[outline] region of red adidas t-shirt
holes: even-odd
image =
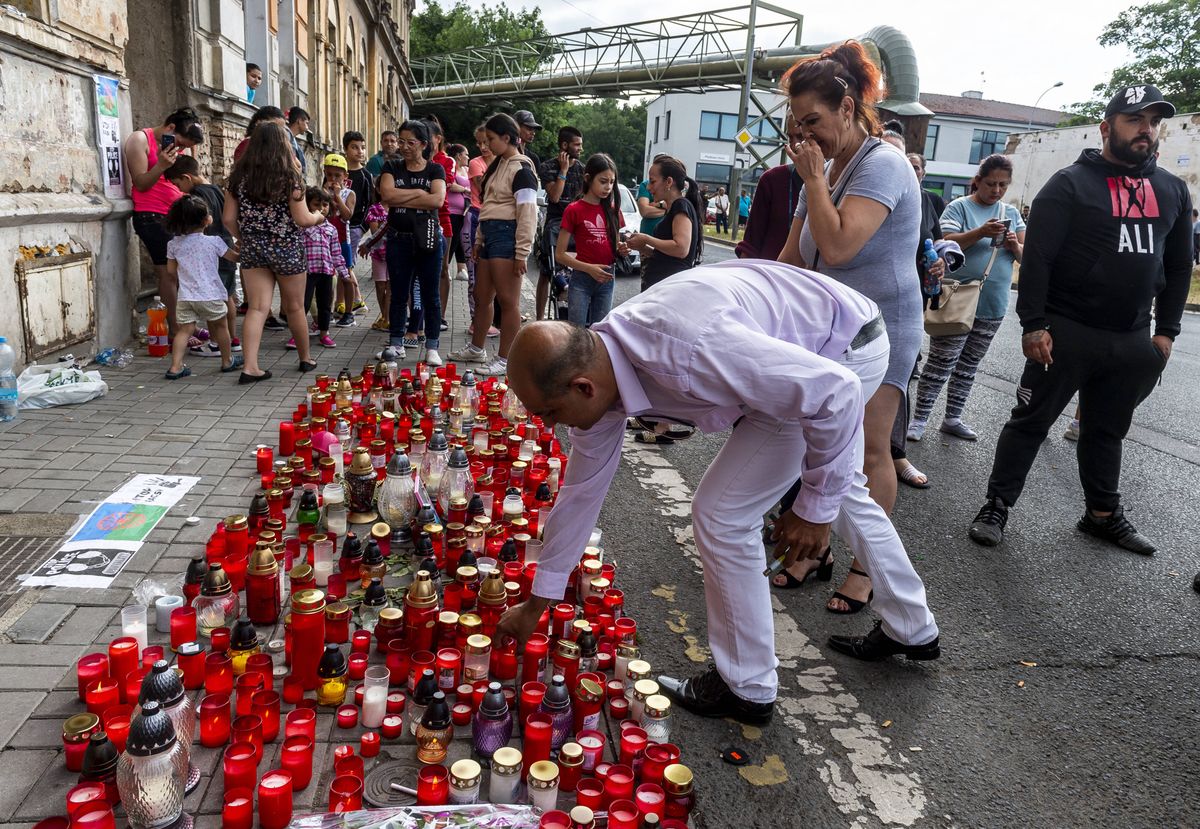
[[[606,266],[611,265],[615,258],[601,206],[579,199],[567,205],[562,218],[561,231],[570,234],[574,237],[576,258],[585,263]],[[623,226],[623,217],[618,213],[618,227]]]

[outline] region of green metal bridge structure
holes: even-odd
[[[751,169],[786,162],[782,149],[787,138],[775,116],[786,104],[772,97],[783,75],[798,59],[816,54],[830,44],[802,44],[804,16],[763,0],[753,0],[747,5],[602,28],[584,28],[568,33],[467,49],[411,60],[415,104],[475,104],[510,105],[514,100],[627,98],[681,91],[695,93],[719,89],[740,89],[739,126],[771,138],[770,143],[737,148],[752,155]],[[920,152],[930,112],[918,102],[919,80],[915,51],[907,37],[896,28],[880,26],[858,36],[882,69],[889,96],[879,107],[904,122],[910,142]],[[743,170],[734,165],[728,192],[738,193]]]

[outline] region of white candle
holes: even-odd
[[[122,626],[122,636],[136,638],[140,654],[148,646],[147,617],[147,607],[138,605],[123,608],[121,612]]]
[[[333,561],[317,561],[313,567],[316,586],[323,588],[327,586],[329,577],[333,570]]]
[[[386,712],[386,707],[388,688],[385,686],[367,687],[364,693],[364,699],[361,718],[362,725],[367,728],[377,728],[381,726]]]

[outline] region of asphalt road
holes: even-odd
[[[702,827],[1047,826],[1200,826],[1192,795],[1200,764],[1195,753],[1199,601],[1190,584],[1200,565],[1194,515],[1200,430],[1194,413],[1200,405],[1200,320],[1189,314],[1162,385],[1138,411],[1124,457],[1123,496],[1128,516],[1161,547],[1154,558],[1142,558],[1094,543],[1073,528],[1083,509],[1073,448],[1055,429],[1042,451],[1002,546],[989,550],[971,544],[965,530],[981,502],[997,434],[1011,407],[1021,366],[1018,327],[1010,315],[986,360],[964,417],[981,434],[978,443],[960,442],[931,431],[909,456],[934,482],[929,490],[902,489],[894,519],[926,587],[942,632],[943,659],[934,663],[857,664],[824,647],[829,634],[866,632],[874,621],[870,612],[839,618],[822,609],[850,562],[845,546],[836,546],[835,581],[777,595],[774,601],[781,687],[775,722],[763,731],[676,714],[675,733],[696,773]],[[644,651],[657,674],[701,670],[707,641],[701,575],[690,538],[690,496],[725,436],[711,434],[665,448],[629,444],[603,513],[604,547],[619,561],[621,582],[633,612],[643,618]],[[736,769],[718,759],[721,748],[743,747],[752,765]],[[616,303],[637,293],[637,279],[618,280]],[[708,261],[729,258],[728,250],[709,245]]]

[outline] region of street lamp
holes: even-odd
[[[1030,116],[1027,125],[1027,129],[1032,129],[1032,119],[1040,102],[1044,96],[1054,89],[1063,86],[1063,81],[1058,81],[1044,91],[1039,95],[1030,111]]]

